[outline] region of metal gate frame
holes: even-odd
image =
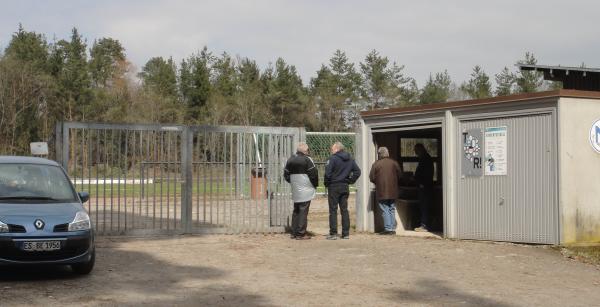
[[[256,135],[273,135],[286,137],[286,143],[282,146],[288,146],[290,156],[297,143],[305,140],[305,128],[243,126],[194,126],[151,124],[113,124],[70,122],[58,122],[55,128],[55,141],[56,159],[68,172],[69,168],[70,150],[79,150],[70,148],[71,129],[115,130],[134,131],[140,131],[140,138],[142,132],[166,132],[178,135],[180,139],[179,151],[181,194],[180,193],[181,209],[177,218],[181,217],[181,222],[172,229],[165,230],[149,229],[127,229],[127,223],[123,232],[119,229],[117,233],[105,233],[109,234],[146,234],[169,233],[179,234],[196,233],[249,233],[272,232],[283,232],[290,222],[291,210],[285,210],[281,218],[282,224],[264,229],[253,229],[222,227],[194,227],[192,210],[194,196],[193,192],[195,155],[194,150],[194,139],[196,135],[207,132],[216,133],[228,133],[232,135],[253,134],[256,142]],[[291,207],[291,197],[284,195],[282,205]],[[82,165],[82,176],[81,181],[83,185],[83,169]],[[92,179],[88,178],[88,186]],[[127,195],[124,202],[127,203]],[[82,145],[82,151],[82,155],[84,150]],[[111,177],[111,182],[115,179]],[[101,230],[100,234],[105,234]]]

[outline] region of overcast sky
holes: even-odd
[[[121,41],[128,57],[138,69],[152,56],[173,57],[177,62],[207,45],[214,53],[226,52],[256,60],[263,68],[278,57],[282,57],[289,63],[295,65],[305,82],[313,76],[322,63],[326,63],[336,49],[344,50],[357,65],[371,49],[375,49],[405,67],[405,74],[416,78],[421,87],[429,74],[447,69],[455,82],[459,83],[468,78],[473,66],[479,63],[491,76],[506,66],[511,66],[528,51],[534,52],[540,64],[578,66],[583,62],[589,67],[600,67],[600,1],[523,1],[451,1],[366,1],[159,1],[57,1],[0,0],[0,48],[4,49],[20,22],[26,30],[44,33],[49,40],[68,38],[72,27],[77,27],[90,44],[95,38],[110,37]]]

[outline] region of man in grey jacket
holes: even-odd
[[[308,154],[308,145],[304,143],[298,143],[296,154],[289,158],[285,166],[284,175],[285,180],[291,184],[292,192],[292,199],[294,203],[294,208],[292,218],[292,233],[291,238],[300,240],[307,239],[311,237],[306,236],[307,218],[310,204],[316,193],[316,188],[318,185],[318,171],[314,163]]]

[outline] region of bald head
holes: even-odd
[[[341,142],[337,141],[339,142],[335,142],[331,147],[331,154],[334,154],[345,149],[344,145]]]
[[[297,147],[297,152],[303,153],[303,154],[307,155],[308,153],[309,148],[307,144],[302,142],[300,142]]]

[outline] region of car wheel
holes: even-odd
[[[71,265],[71,267],[74,273],[81,275],[86,275],[90,273],[93,270],[95,262],[95,250],[94,250],[89,261],[82,263],[75,264]]]

